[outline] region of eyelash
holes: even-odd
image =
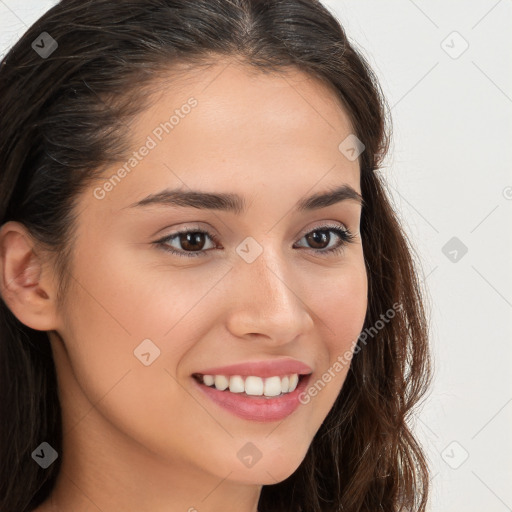
[[[179,237],[181,234],[196,233],[207,234],[216,245],[220,242],[217,237],[207,231],[199,229],[185,229],[172,234],[154,242],[156,244],[164,250],[180,257],[192,257],[205,256],[209,250],[191,251],[179,251],[170,247],[167,242]],[[314,232],[333,231],[340,237],[341,241],[338,246],[327,250],[323,249],[308,249],[317,254],[329,254],[336,255],[342,252],[347,244],[351,243],[355,240],[356,236],[347,229],[336,225],[326,225],[315,228],[307,233],[302,237]]]

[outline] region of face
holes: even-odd
[[[61,388],[75,395],[63,412],[70,427],[79,423],[93,403],[101,419],[94,434],[101,437],[108,429],[111,442],[137,445],[163,462],[243,483],[273,484],[288,477],[299,465],[341,389],[349,367],[347,356],[363,326],[367,303],[367,279],[359,229],[362,205],[351,198],[297,208],[299,202],[346,185],[360,194],[359,161],[347,159],[337,146],[353,132],[349,119],[331,91],[317,81],[295,70],[284,75],[258,74],[241,65],[221,63],[165,88],[149,109],[131,124],[134,158],[108,169],[101,180],[80,197],[78,225],[71,269],[73,277],[64,307],[59,311],[61,326],[51,337]],[[294,359],[311,368],[306,389],[316,388],[282,418],[250,418],[219,404],[192,375],[220,366]],[[239,196],[238,201],[201,201],[199,196],[135,205],[149,196],[175,190]],[[262,399],[260,413],[274,399]],[[258,368],[248,373],[258,378]],[[354,237],[346,242],[347,231]],[[185,229],[192,233],[175,235]]]

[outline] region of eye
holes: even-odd
[[[218,244],[219,240],[216,236],[207,231],[195,228],[179,231],[154,242],[156,244],[166,251],[181,257],[194,257],[206,255],[205,242],[208,238]],[[331,225],[327,226],[321,226],[309,232],[300,239],[306,239],[308,244],[312,245],[310,250],[318,254],[337,254],[341,252],[347,244],[352,242],[357,237],[347,229],[337,225]],[[332,247],[328,247],[332,240],[330,235],[330,233],[334,232],[339,241]],[[173,246],[171,243],[177,243],[180,247]],[[328,248],[318,248],[326,244]]]
[[[205,235],[215,242],[218,242],[217,237],[206,231],[198,229],[187,229],[172,234],[162,239],[155,242],[165,250],[176,255],[186,257],[206,256],[204,249],[205,241]],[[177,250],[170,245],[169,242],[176,240],[181,247]]]
[[[306,239],[308,244],[313,245],[312,249],[314,253],[323,254],[338,254],[342,252],[346,245],[354,241],[356,236],[347,229],[338,225],[319,226],[313,230],[308,232],[302,239]],[[331,240],[330,232],[334,232],[339,241],[335,245],[330,247],[330,248],[318,248],[318,246],[322,246],[327,243],[327,247],[329,247]]]

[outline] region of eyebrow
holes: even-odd
[[[210,193],[194,190],[174,190],[166,189],[158,193],[149,195],[140,201],[131,204],[126,208],[134,208],[152,205],[185,207],[232,212],[237,215],[246,212],[246,201],[241,195],[230,193]],[[347,200],[353,200],[364,206],[365,202],[361,195],[350,185],[345,184],[324,192],[315,194],[299,200],[295,205],[296,211],[303,212],[317,210]]]

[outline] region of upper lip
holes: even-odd
[[[312,373],[312,369],[306,364],[295,359],[272,359],[274,360],[255,361],[251,361],[225,366],[205,369],[195,373],[203,375],[220,375],[231,376],[235,375],[246,376],[258,376],[262,377],[283,376],[293,374],[300,374],[304,375]]]

